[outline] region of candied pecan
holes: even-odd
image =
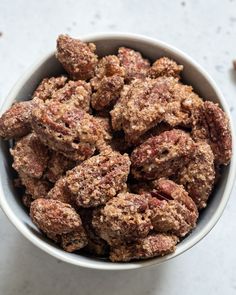
[[[163,132],[158,136],[152,137],[147,140],[133,151],[131,155],[131,172],[135,179],[145,179],[150,180],[162,177],[168,177],[175,174],[179,170],[187,164],[191,158],[194,150],[194,143],[190,136],[185,132],[181,130],[175,129]]]
[[[118,110],[117,109],[117,105],[111,113],[113,127],[116,131],[118,127],[122,126],[123,130],[124,130],[127,142],[132,142],[136,141],[139,137],[158,123],[162,121],[165,113],[165,109],[170,100],[172,99],[170,89],[170,85],[172,82],[175,83],[174,79],[169,79],[167,82],[167,79],[153,80],[149,78],[144,79],[146,80],[134,80],[130,86],[129,90],[122,93],[121,101],[118,101]],[[117,111],[121,112],[118,118],[121,116],[121,123],[116,124],[117,120],[116,115]],[[122,98],[124,94],[126,97]],[[119,107],[120,104],[124,106]]]
[[[192,134],[193,138],[197,141],[202,140],[206,140],[211,147],[215,158],[215,163],[218,164],[227,165],[230,161],[232,153],[232,141],[228,118],[225,112],[216,104],[210,101],[205,101],[203,107],[197,109],[193,115],[193,127]]]
[[[148,75],[152,78],[157,78],[160,76],[165,76],[169,77],[170,76],[180,79],[180,74],[183,70],[183,66],[182,65],[178,65],[176,62],[169,58],[165,57],[161,57],[155,61],[151,67],[148,72]]]
[[[185,236],[191,230],[196,226],[196,221],[198,217],[198,211],[196,205],[192,199],[185,190],[182,185],[179,185],[172,181],[164,178],[160,178],[159,180],[153,182],[153,188],[149,192],[151,196],[156,198],[150,198],[149,204],[151,211],[151,221],[155,231],[160,232],[165,232],[174,234],[181,237]]]
[[[67,177],[61,177],[55,184],[53,188],[49,191],[45,198],[47,199],[51,199],[60,201],[64,203],[67,203],[73,206],[74,207],[75,205],[71,197],[71,195],[67,187],[66,178]]]
[[[66,178],[68,187],[70,191],[78,206],[85,207],[95,207],[103,204],[113,197],[117,195],[126,185],[127,178],[129,173],[130,162],[129,158],[127,154],[122,155],[116,152],[109,152],[92,157],[68,172]]]
[[[92,209],[80,209],[79,212],[82,222],[84,228],[87,235],[88,243],[84,250],[88,252],[88,253],[100,256],[107,256],[109,247],[106,241],[101,238],[96,234],[92,224],[92,219],[94,210]]]
[[[118,57],[114,55],[109,55],[100,59],[97,66],[95,70],[95,77],[91,79],[91,84],[94,89],[98,89],[99,85],[101,80],[105,77],[117,76],[124,77],[125,73],[125,69],[120,65],[120,61]]]
[[[30,209],[30,215],[33,221],[44,233],[49,234],[59,235],[73,232],[78,231],[82,228],[82,223],[80,217],[73,208],[69,205],[57,200],[39,198],[32,203]]]
[[[31,177],[37,178],[41,178],[47,166],[48,158],[48,151],[47,146],[43,145],[35,133],[31,133],[26,136],[18,140],[15,145],[10,151],[13,157],[14,161],[12,167],[19,173],[23,173]]]
[[[91,103],[92,107],[96,110],[101,110],[105,108],[109,107],[114,104],[119,97],[124,84],[124,68],[120,66],[120,62],[117,56],[110,55],[102,58],[99,62],[96,68],[95,73],[95,77],[91,80],[91,84],[95,92],[93,94],[91,99]]]
[[[101,110],[107,107],[111,106],[116,102],[119,97],[124,84],[124,79],[117,75],[113,75],[115,76],[108,77],[104,77],[97,86],[96,91],[96,92],[92,94],[91,103],[92,107],[96,110]]]
[[[47,181],[46,180],[29,177],[29,176],[23,173],[21,173],[20,176],[21,181],[25,188],[26,194],[27,194],[31,195],[33,199],[42,198],[44,198],[47,194],[51,188],[51,184]]]
[[[61,153],[65,156],[73,160],[84,160],[92,156],[98,146],[99,142],[103,140],[103,133],[100,127],[91,115],[78,108],[72,103],[70,101],[63,103],[52,100],[34,109],[33,113],[32,126],[41,141],[47,145],[52,149]]]
[[[158,256],[163,256],[167,254],[171,253],[175,251],[175,247],[178,241],[177,237],[173,235],[159,234],[152,234],[133,243],[121,245],[116,247],[112,247],[110,253],[110,260],[114,262],[122,261],[125,262],[136,259],[146,259]]]
[[[65,251],[69,252],[73,252],[85,247],[86,246],[88,242],[86,234],[82,226],[79,230],[64,234],[61,235],[61,246]]]
[[[29,101],[25,101],[14,103],[0,118],[0,136],[6,139],[17,138],[19,138],[28,134],[31,130],[31,115],[32,109],[34,109],[36,102],[33,100]]]
[[[150,213],[148,205],[148,200],[142,196],[129,193],[120,193],[117,197],[113,198],[106,203],[104,208],[98,209],[94,214],[92,223],[97,233],[100,237],[108,242],[108,244],[112,246],[124,243],[125,242],[130,242],[142,238],[146,237],[152,228],[150,217]]]
[[[93,52],[95,52],[96,48],[95,44],[91,43],[87,44],[77,39],[72,38],[67,35],[60,35],[57,40],[57,51],[56,56],[57,58],[64,68],[74,80],[79,80],[77,79],[86,80],[91,78],[94,76],[94,72],[97,62],[97,55]]]
[[[214,157],[213,153],[210,146],[205,142],[198,142],[195,146],[195,151],[192,158],[190,162],[179,171],[177,178],[177,182],[183,185],[188,192],[191,197],[194,201],[199,209],[206,207],[208,198],[212,190],[214,183],[215,178]]]
[[[106,142],[110,142],[112,138],[112,131],[110,122],[110,118],[101,114],[98,114],[94,116],[94,119],[100,127],[103,133],[103,137]]]
[[[126,139],[128,142],[135,143],[140,136],[159,123],[164,122],[173,127],[177,126],[190,127],[191,125],[191,119],[193,110],[203,103],[200,97],[192,91],[192,87],[178,83],[178,80],[171,77],[160,77],[157,79],[153,79],[147,78],[143,80],[135,80],[128,86],[124,88],[119,99],[113,109],[110,113],[112,118],[112,125],[114,130],[119,130],[123,129],[126,135]]]
[[[64,87],[63,87],[57,91],[52,95],[52,99],[56,100],[60,102],[65,102],[69,100],[73,100],[74,105],[79,108],[87,112],[91,111],[90,110],[90,98],[92,93],[91,89],[90,84],[85,82],[86,81],[78,80],[76,81],[70,81],[66,83]]]
[[[50,150],[50,155],[47,167],[47,169],[44,176],[51,182],[54,183],[62,176],[64,175],[66,171],[71,169],[77,164],[74,161],[66,157],[62,154],[59,153],[52,150],[51,152]]]
[[[67,77],[63,76],[59,76],[61,77],[55,77],[47,78],[43,79],[34,92],[32,97],[35,98],[45,101],[52,98],[52,96],[56,91],[64,86],[67,81]]]
[[[150,67],[150,64],[148,60],[143,58],[140,52],[134,51],[133,49],[122,47],[120,47],[118,51],[118,57],[120,60],[121,65],[124,67],[125,71],[125,81],[128,82],[135,78],[144,78],[147,74]]]

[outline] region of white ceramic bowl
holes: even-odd
[[[148,260],[125,263],[113,263],[109,261],[91,257],[66,252],[62,250],[49,240],[43,236],[30,219],[15,190],[12,184],[12,179],[13,171],[11,167],[11,159],[9,155],[9,146],[7,142],[0,141],[0,203],[3,210],[9,219],[22,234],[35,245],[49,254],[63,261],[76,265],[89,268],[109,270],[123,270],[139,268],[161,263],[177,256],[189,249],[202,239],[213,227],[221,216],[230,195],[234,179],[235,169],[235,157],[234,152],[230,165],[225,168],[220,181],[215,189],[206,209],[201,212],[197,226],[177,247],[176,251],[169,255]],[[153,61],[161,56],[167,56],[172,58],[184,66],[183,77],[184,82],[193,86],[196,92],[205,99],[219,103],[225,112],[230,116],[229,110],[224,98],[217,86],[210,76],[194,61],[188,56],[181,51],[171,46],[160,41],[143,36],[131,34],[117,33],[107,34],[95,34],[81,38],[82,40],[96,43],[98,56],[102,56],[115,53],[118,47],[123,46],[130,47],[139,51],[146,57]],[[1,110],[1,114],[10,107],[13,102],[17,101],[30,99],[32,93],[35,88],[44,77],[57,75],[63,72],[62,67],[56,59],[53,52],[43,57],[24,74],[15,85],[10,93],[6,98]],[[231,119],[230,121],[233,138],[233,151],[235,144]]]

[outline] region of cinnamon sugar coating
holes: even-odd
[[[161,57],[155,61],[149,70],[148,75],[152,78],[156,78],[161,76],[174,77],[179,79],[180,78],[180,74],[183,69],[183,67],[182,65],[178,65],[175,61],[169,58],[165,57]]]
[[[26,135],[31,132],[31,114],[32,110],[35,106],[35,101],[31,100],[32,101],[25,101],[14,103],[0,118],[0,136],[4,138],[5,139],[12,139],[12,138],[16,139]]]
[[[115,196],[126,187],[126,183],[129,172],[130,163],[129,158],[126,154],[122,155],[116,152],[107,151],[107,153],[94,156],[79,165],[67,173],[66,179],[69,190],[77,205],[83,207],[95,207],[101,205],[105,203],[110,199]]]
[[[116,262],[122,261],[127,262],[131,260],[146,259],[159,256],[163,256],[167,254],[171,253],[175,251],[175,247],[178,241],[177,237],[173,235],[160,234],[156,233],[158,234],[153,234],[139,240],[133,243],[121,245],[116,247],[112,247],[110,253],[109,257],[111,261]]]
[[[210,145],[214,155],[216,164],[221,165],[227,165],[231,159],[232,153],[232,140],[228,117],[218,105],[210,101],[205,101],[203,106],[197,109],[193,115],[193,128],[192,135],[195,140],[199,141],[204,140]]]
[[[181,130],[173,129],[174,130],[163,132],[158,136],[152,137],[147,140],[133,151],[131,155],[131,172],[134,178],[139,179],[148,179],[150,180],[162,177],[168,177],[174,175],[179,170],[187,164],[190,160],[194,151],[194,143],[189,134]]]
[[[13,157],[14,161],[12,167],[19,173],[23,173],[31,177],[37,178],[41,178],[47,166],[48,160],[48,150],[46,146],[42,144],[38,137],[33,133],[31,133],[26,136],[18,140],[15,145],[10,151]]]
[[[122,47],[120,47],[118,51],[118,57],[120,60],[121,65],[124,67],[125,71],[125,81],[129,83],[132,79],[139,78],[143,79],[142,78],[146,77],[147,74],[150,67],[150,64],[148,60],[143,58],[140,52],[134,51],[133,49]]]
[[[41,105],[33,111],[32,127],[43,143],[52,149],[63,154],[64,156],[74,160],[84,160],[92,156],[98,146],[98,142],[103,140],[103,134],[99,126],[91,115],[87,114],[81,109],[76,107],[73,102],[60,103],[57,101],[49,101],[47,104]]]
[[[95,52],[96,48],[95,44],[91,43],[86,44],[86,43],[81,41],[77,39],[72,38],[67,35],[60,35],[57,40],[57,50],[56,57],[73,80],[87,80],[93,77],[98,58]]]
[[[56,77],[44,78],[38,86],[34,92],[32,97],[35,98],[40,99],[44,101],[51,99],[54,93],[65,85],[67,81],[67,77],[63,76],[59,76],[61,77]]]
[[[213,188],[215,177],[214,156],[210,146],[205,142],[198,142],[195,146],[195,151],[192,160],[185,166],[181,169],[177,175],[177,182],[183,185],[188,192],[191,197],[194,201],[199,209],[206,207],[208,198]]]
[[[148,205],[148,200],[139,195],[128,193],[122,193],[107,202],[104,208],[98,209],[94,214],[92,223],[98,235],[105,240],[112,246],[124,243],[125,242],[130,242],[142,238],[146,237],[152,228],[150,217],[150,211]]]

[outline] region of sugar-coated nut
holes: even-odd
[[[103,133],[100,127],[91,115],[88,114],[81,109],[76,107],[73,102],[67,101],[69,102],[62,103],[53,100],[34,109],[32,116],[32,126],[41,141],[52,149],[63,154],[64,156],[74,160],[84,160],[93,155],[97,147],[99,140],[103,141]]]
[[[195,146],[195,151],[191,160],[188,164],[181,169],[177,175],[177,182],[183,185],[188,192],[191,197],[194,201],[199,209],[206,207],[208,198],[212,190],[214,184],[215,178],[214,156],[210,146],[205,142],[198,142]]]
[[[77,205],[83,207],[95,207],[103,204],[123,190],[126,185],[127,178],[129,173],[130,162],[129,158],[127,154],[122,155],[116,152],[110,152],[110,151],[106,154],[101,154],[90,158],[79,165],[67,173],[66,180],[70,191]]]
[[[108,244],[112,246],[121,244],[125,242],[131,242],[140,238],[146,237],[152,228],[150,217],[150,211],[148,205],[148,200],[142,196],[134,194],[128,193],[122,193],[117,196],[113,198],[106,203],[104,208],[98,209],[94,214],[92,223],[97,233],[100,237],[108,242]]]
[[[32,101],[25,101],[14,103],[11,108],[6,111],[0,118],[0,137],[2,137],[6,139],[12,139],[12,138],[16,139],[26,135],[31,132],[31,114],[32,110],[35,106],[35,101],[31,100]]]
[[[67,81],[67,77],[63,76],[58,76],[60,77],[55,77],[47,78],[43,79],[34,92],[32,96],[35,100],[35,98],[45,101],[52,98],[53,94],[59,89],[63,87]]]
[[[125,69],[120,65],[120,61],[118,57],[114,55],[109,55],[100,59],[97,66],[95,70],[95,77],[90,80],[92,81],[90,81],[93,88],[93,89],[97,90],[99,86],[101,80],[105,77],[110,77],[115,76],[124,77],[125,73]]]
[[[153,188],[149,192],[152,197],[149,202],[151,213],[151,220],[153,227],[156,232],[165,232],[173,234],[180,237],[183,237],[187,234],[196,226],[196,222],[198,217],[198,211],[196,205],[192,199],[181,185],[179,185],[172,181],[164,178],[160,178],[159,180],[153,182]]]
[[[31,195],[33,199],[42,198],[44,198],[47,194],[51,188],[51,185],[47,180],[34,178],[27,175],[23,173],[22,172],[19,176],[23,186],[25,187],[25,193]]]
[[[175,247],[178,241],[177,237],[173,235],[160,234],[156,233],[158,234],[153,234],[146,237],[130,244],[126,244],[111,248],[110,255],[109,257],[111,261],[116,262],[122,261],[127,262],[131,260],[140,259],[146,259],[159,256],[163,256],[167,254],[171,253],[175,251]]]
[[[231,159],[232,153],[232,140],[228,117],[224,111],[216,104],[210,101],[205,101],[203,106],[197,109],[193,115],[193,126],[192,135],[195,140],[205,140],[210,145],[214,155],[215,159],[215,163],[218,165],[227,165]]]
[[[86,234],[82,226],[81,226],[79,230],[64,234],[61,235],[61,246],[65,251],[69,252],[73,252],[79,250],[87,245],[88,242]]]
[[[72,198],[71,197],[70,191],[68,190],[66,181],[66,177],[64,176],[57,180],[53,187],[48,193],[45,198],[50,199],[57,200],[71,205],[74,207],[75,205]]]
[[[125,78],[126,82],[130,82],[132,79],[137,78],[144,78],[147,74],[150,67],[150,64],[148,60],[143,58],[140,52],[134,51],[133,49],[122,47],[120,47],[118,51],[118,57],[120,60],[121,65],[124,67],[125,71]]]
[[[49,234],[59,235],[69,233],[76,231],[79,231],[82,226],[82,223],[80,217],[72,207],[68,204],[66,204],[57,200],[39,198],[32,203],[30,209],[30,215],[33,221],[44,233]]]
[[[179,79],[180,78],[180,74],[183,69],[183,67],[182,65],[178,65],[176,62],[169,58],[165,57],[161,57],[155,61],[149,70],[148,75],[152,78],[157,78],[161,76],[167,76],[167,77],[171,76]]]
[[[147,140],[133,151],[131,155],[131,172],[134,178],[139,179],[145,179],[149,180],[156,179],[162,177],[168,177],[173,175],[188,163],[190,160],[194,151],[194,143],[189,134],[181,130],[175,129],[163,132],[158,136],[152,137]]]
[[[67,35],[60,35],[57,40],[57,49],[56,56],[59,61],[68,73],[72,79],[77,80],[81,79],[82,80],[87,80],[93,77],[95,69],[97,62],[97,55],[93,52],[95,52],[96,48],[95,44],[91,43],[87,44],[77,39],[73,39]]]
[[[106,241],[104,240],[96,234],[92,224],[92,220],[94,209],[91,209],[88,208],[84,209],[80,209],[79,212],[82,222],[84,228],[87,236],[88,242],[88,243],[84,250],[89,253],[95,255],[102,256],[106,256],[108,253],[109,247]]]
[[[116,102],[119,97],[124,84],[124,79],[117,75],[116,75],[109,77],[105,77],[101,80],[97,86],[96,92],[93,93],[91,100],[91,104],[94,109],[100,111],[98,110],[102,110],[105,108],[110,107]]]
[[[14,161],[12,167],[19,173],[23,173],[31,177],[37,178],[41,178],[47,166],[48,158],[48,151],[47,146],[43,145],[35,133],[31,133],[26,136],[18,140],[15,145],[10,151],[13,157]]]
[[[44,176],[51,182],[54,183],[65,174],[66,171],[72,169],[76,164],[77,163],[66,157],[62,154],[59,153],[52,150],[51,150],[49,154],[49,160],[48,162],[46,171]]]
[[[65,84],[62,88],[53,93],[52,98],[53,99],[63,103],[69,100],[72,100],[75,106],[87,112],[91,111],[90,110],[90,101],[91,95],[92,93],[90,84],[85,82],[86,81],[79,80],[75,81],[70,81]]]

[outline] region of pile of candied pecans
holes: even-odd
[[[108,257],[112,261],[129,261],[135,259],[145,259],[174,252],[176,244],[194,228],[199,215],[198,210],[206,207],[208,199],[216,182],[220,176],[221,167],[229,164],[231,156],[231,133],[227,116],[218,105],[210,101],[203,101],[193,90],[191,86],[183,84],[180,77],[183,66],[166,57],[159,58],[152,64],[138,52],[124,47],[118,48],[118,55],[110,55],[100,58],[95,54],[96,46],[61,34],[57,41],[56,57],[67,73],[59,77],[44,78],[33,94],[32,100],[17,102],[0,117],[0,136],[8,140],[13,138],[14,144],[10,151],[13,158],[13,167],[19,175],[14,184],[21,189],[23,203],[30,211],[30,215],[35,225],[49,238],[69,252],[80,250],[98,256]]]

